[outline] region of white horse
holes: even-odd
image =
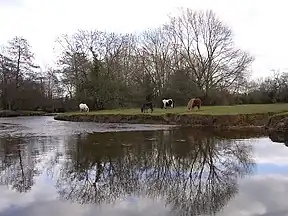
[[[172,106],[170,107],[174,108],[174,103],[172,99],[163,99],[162,102],[162,108],[161,106],[162,110],[164,107],[166,109],[167,106]]]
[[[89,106],[88,108],[87,104],[80,103],[79,105],[80,111],[80,112],[84,111],[85,112],[89,112]]]

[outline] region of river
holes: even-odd
[[[288,149],[284,144],[272,142],[268,137],[257,137],[250,134],[213,131],[155,125],[104,124],[77,122],[67,122],[54,120],[50,115],[45,117],[32,117],[0,118],[0,216],[46,216],[54,215],[69,216],[73,215],[88,216],[97,215],[118,216],[147,215],[151,216],[184,215],[252,215],[288,215],[288,208],[286,199],[288,192]]]

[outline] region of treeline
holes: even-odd
[[[60,81],[56,75],[55,70],[49,69],[43,73],[39,66],[35,65],[34,60],[34,55],[31,51],[31,47],[26,39],[22,37],[14,37],[5,45],[1,47],[0,54],[0,105],[1,109],[18,110],[39,110],[54,111],[58,109],[63,110],[63,89],[61,86]]]
[[[57,45],[61,51],[57,59],[57,68],[46,68],[42,71],[34,64],[30,46],[27,40],[21,37],[15,37],[2,49],[0,62],[1,82],[1,104],[3,109],[38,109],[53,110],[61,108],[63,110],[76,110],[80,102],[87,103],[90,109],[100,109],[122,107],[135,107],[144,102],[147,95],[151,95],[156,107],[163,97],[172,97],[178,106],[187,104],[191,97],[200,97],[207,104],[214,105],[248,103],[262,103],[287,102],[285,78],[287,74],[278,74],[273,77],[258,81],[249,81],[251,71],[250,67],[254,59],[249,53],[240,49],[235,45],[231,28],[224,23],[211,11],[194,11],[190,9],[182,9],[180,15],[176,17],[170,17],[168,22],[155,29],[149,29],[139,34],[122,34],[99,31],[78,30],[74,35],[63,35],[57,39]]]

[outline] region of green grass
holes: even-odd
[[[151,114],[149,109],[149,115],[164,115],[169,113],[174,114],[182,115],[186,114],[213,115],[228,115],[245,114],[266,113],[271,112],[275,113],[288,112],[288,103],[283,104],[249,104],[245,105],[225,106],[202,106],[199,111],[195,107],[193,111],[189,112],[186,107],[175,107],[174,109],[170,108],[166,109],[155,108],[153,113]],[[124,115],[135,115],[142,114],[139,108],[134,108],[132,109],[118,109],[110,110],[92,111],[88,113],[80,112],[69,112],[63,114],[65,115],[100,115],[102,114],[115,115],[119,114]]]

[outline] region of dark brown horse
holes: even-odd
[[[146,102],[148,103],[144,103],[141,107],[141,112],[143,113],[144,111],[144,114],[146,110],[148,113],[148,109],[150,109],[152,114],[153,110],[153,103],[151,102]]]
[[[198,107],[198,111],[200,109],[202,102],[200,98],[192,98],[188,103],[187,107],[190,112],[196,105]]]

